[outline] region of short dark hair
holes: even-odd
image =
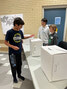
[[[43,18],[40,20],[47,23],[47,19],[45,18]]]
[[[14,19],[13,25],[15,26],[16,23],[19,27],[19,25],[24,25],[25,24],[23,20],[19,17],[18,17]]]

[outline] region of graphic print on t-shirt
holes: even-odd
[[[17,33],[16,33],[13,38],[14,42],[17,43],[21,42],[21,34]]]

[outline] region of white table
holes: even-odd
[[[27,61],[29,66],[30,72],[32,77],[33,83],[35,87],[35,89],[64,89],[67,85],[67,80],[62,81],[50,82],[48,80],[46,76],[43,72],[41,68],[41,58],[39,57],[32,57],[31,54],[28,58],[27,56]],[[26,47],[24,46],[25,53],[26,51],[29,52],[30,50],[27,46],[27,50]]]

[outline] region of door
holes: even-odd
[[[56,9],[44,9],[44,16],[48,21],[47,25],[48,24],[56,24],[56,25],[58,29],[57,36],[58,34],[58,43],[63,40],[64,32],[65,20],[66,8],[60,8],[62,9],[58,8]]]

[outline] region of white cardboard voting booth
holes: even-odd
[[[30,51],[32,52],[30,52],[32,56],[40,56],[41,54],[41,47],[43,44],[42,40],[38,38],[30,40]]]
[[[26,45],[30,45],[30,39],[34,39],[34,36],[31,37],[27,39],[23,39],[23,44]],[[31,36],[31,34],[26,34],[23,36]]]
[[[22,44],[24,49],[24,45],[25,46],[24,53],[26,49],[30,50],[30,40],[35,38],[34,37],[33,35],[32,37],[31,37],[27,39],[23,39],[23,43]],[[31,34],[26,34],[23,36],[31,36]]]
[[[42,46],[41,51],[41,67],[43,71],[47,77],[49,81],[55,81],[67,79],[67,51],[66,50],[54,45],[55,46]]]

